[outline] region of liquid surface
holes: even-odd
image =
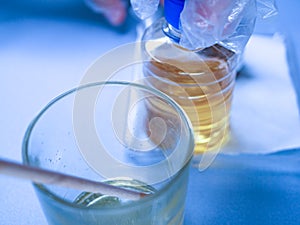
[[[183,224],[184,209],[188,178],[189,168],[187,165],[168,183],[156,184],[154,188],[144,183],[133,179],[121,177],[105,181],[116,186],[122,187],[146,193],[154,193],[151,197],[136,201],[130,201],[123,199],[119,199],[113,196],[104,195],[97,193],[89,193],[85,192],[79,193],[71,201],[80,207],[73,207],[59,202],[55,202],[43,192],[38,191],[38,195],[49,224],[54,225],[60,224],[73,225],[122,225],[179,225]],[[62,197],[66,192],[62,192]]]
[[[120,205],[123,203],[129,202],[129,200],[123,199],[118,199],[120,198],[114,196],[104,195],[100,193],[82,192],[82,193],[78,195],[74,202],[75,203],[79,205],[84,206],[91,208],[106,207],[111,207]],[[151,194],[156,192],[156,189],[149,185],[137,180],[120,178],[121,179],[115,179],[104,181],[104,183],[119,187],[123,187],[123,188],[141,192],[147,194]]]

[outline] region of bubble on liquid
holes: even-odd
[[[141,19],[145,19],[153,15],[157,10],[159,4],[159,0],[131,0],[131,4],[134,11],[137,16]]]

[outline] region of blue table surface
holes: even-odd
[[[209,169],[203,172],[199,172],[195,167],[191,169],[189,188],[187,199],[185,222],[186,225],[207,224],[275,224],[300,224],[300,218],[299,213],[300,207],[299,203],[300,199],[300,172],[299,168],[300,164],[300,148],[266,155],[238,155],[240,156],[219,155]]]
[[[1,100],[0,157],[7,158],[20,161],[22,139],[26,128],[33,116],[53,97],[77,85],[87,67],[100,55],[118,45],[134,41],[136,37],[135,25],[137,21],[130,16],[123,27],[112,28],[104,21],[102,17],[90,11],[80,0],[45,1],[31,0],[22,2],[16,0],[8,1],[0,0],[0,66],[1,88],[0,92]],[[209,224],[300,224],[300,149],[285,149],[275,153],[264,155],[219,155],[209,169],[200,173],[195,167],[191,168],[184,225]],[[31,186],[28,182],[0,176],[0,185],[3,190],[0,196],[0,225],[39,224],[46,224],[45,220]],[[263,22],[259,21],[256,29],[256,33],[264,33],[281,32],[287,37],[288,55],[290,72],[299,100],[300,92],[300,32],[298,23],[300,4],[300,0],[277,0],[279,12],[278,17]],[[115,40],[109,40],[110,36],[119,37]],[[19,200],[21,194],[23,201]],[[26,189],[26,193],[21,192]]]

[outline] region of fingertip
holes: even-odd
[[[87,5],[93,10],[96,12],[101,14],[106,18],[108,22],[114,26],[118,26],[122,24],[125,20],[127,15],[127,5],[124,1],[120,0],[86,0]]]
[[[124,1],[120,0],[115,0],[105,1],[101,0],[102,2],[103,13],[104,15],[107,19],[109,23],[115,26],[119,26],[120,25],[125,21],[127,14],[127,6]],[[100,1],[98,0],[98,4],[100,4]]]
[[[126,8],[111,8],[111,9],[106,11],[104,14],[107,19],[111,25],[118,26],[120,25],[125,21],[127,13],[125,9]]]

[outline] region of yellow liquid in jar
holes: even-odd
[[[235,71],[231,70],[227,60],[224,59],[224,55],[220,57],[213,57],[205,58],[195,55],[198,53],[190,53],[193,57],[169,57],[171,52],[168,57],[157,56],[151,57],[144,67],[144,74],[147,84],[165,93],[175,100],[184,110],[188,116],[193,126],[195,141],[195,148],[194,153],[197,154],[212,150],[219,148],[226,143],[229,137],[229,128],[230,112],[235,76]],[[159,112],[160,106],[152,104],[149,110],[153,113],[163,117]]]

